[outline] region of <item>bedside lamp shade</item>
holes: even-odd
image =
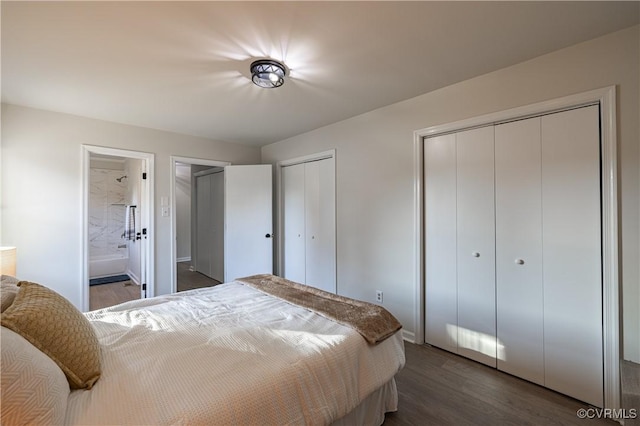
[[[16,276],[16,247],[0,247],[0,274],[5,275]]]

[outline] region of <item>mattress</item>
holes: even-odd
[[[305,424],[314,425],[329,424],[349,413],[370,395],[389,382],[404,364],[404,345],[399,332],[377,345],[369,345],[358,332],[309,311],[236,282],[214,287],[130,302],[85,314],[94,326],[102,347],[102,376],[92,389],[73,391],[69,398],[66,423],[82,425],[97,424]]]

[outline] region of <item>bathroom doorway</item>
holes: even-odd
[[[104,308],[128,301],[148,297],[152,289],[149,270],[150,266],[151,213],[150,188],[149,158],[150,154],[96,147],[85,146],[84,183],[85,190],[84,243],[85,266],[84,270],[85,310],[92,310]]]

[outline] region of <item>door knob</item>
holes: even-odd
[[[516,258],[515,263],[519,265],[522,265],[526,262],[522,259],[517,259]]]
[[[472,256],[478,258],[476,257],[480,257],[480,253],[478,252],[474,252],[473,251]]]
[[[267,233],[265,236],[265,238],[270,238],[273,236],[271,234]]]

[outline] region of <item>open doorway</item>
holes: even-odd
[[[175,237],[174,252],[175,257],[173,291],[184,291],[217,285],[224,281],[224,219],[223,198],[224,167],[230,163],[225,162],[179,157],[172,157],[173,183],[173,191],[174,233]]]
[[[85,310],[94,310],[149,296],[151,285],[149,269],[151,265],[149,251],[151,234],[150,217],[151,204],[149,164],[152,159],[152,154],[136,153],[128,151],[85,146],[84,171],[84,270],[84,292]]]
[[[192,201],[184,204],[191,205],[190,243],[191,251],[189,268],[178,264],[184,263],[185,257],[178,256],[178,241],[184,241],[185,230],[179,233],[177,216],[184,217],[180,213],[172,214],[172,292],[178,291],[178,270],[211,275],[220,277],[216,281],[229,282],[241,277],[258,274],[273,273],[272,165],[231,165],[227,162],[171,156],[171,210],[167,204],[166,215],[177,211],[177,195],[185,181],[177,182],[176,177],[179,167],[191,166],[189,172],[192,184],[189,194],[198,194],[197,181],[201,180],[200,190],[204,193],[204,202],[198,200],[196,195],[192,195]],[[208,253],[224,261],[222,266],[215,270],[215,261],[211,259],[209,265],[200,263],[202,246],[198,241],[210,239],[216,233],[223,238],[211,243],[213,247],[222,245],[221,249]],[[215,184],[222,186],[223,201],[211,202],[206,195]],[[217,220],[223,219],[218,225],[202,224],[193,216],[201,209],[201,216],[215,216]],[[217,207],[221,213],[214,213]],[[209,190],[201,190],[208,185]],[[207,228],[212,225],[215,229]]]

